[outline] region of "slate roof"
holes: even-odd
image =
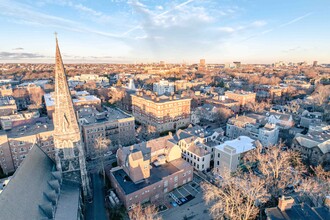
[[[64,182],[62,183],[61,175],[60,171],[56,171],[55,162],[37,146],[34,145],[20,166],[16,171],[11,180],[0,195],[0,219],[16,220],[37,219],[54,219],[54,212],[55,214],[55,219],[60,219],[73,220],[77,219],[80,196],[80,186]]]
[[[0,219],[13,219],[17,220],[24,219],[46,219],[48,218],[45,212],[38,207],[41,205],[45,205],[49,203],[48,199],[44,196],[43,192],[48,191],[52,192],[52,187],[47,183],[53,178],[52,171],[55,171],[55,164],[38,146],[34,146],[30,151],[26,158],[17,170],[11,180],[0,195],[0,205],[1,209],[0,214]]]
[[[265,211],[269,220],[323,220],[330,219],[330,214],[329,209],[328,211],[326,207],[313,208],[306,204],[296,204],[298,205],[293,205],[291,209],[286,210],[282,211],[277,207],[271,208],[267,208]]]

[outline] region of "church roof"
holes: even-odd
[[[53,190],[47,182],[54,178],[52,172],[55,171],[55,164],[38,146],[34,146],[29,153],[23,162],[17,170],[8,184],[0,195],[0,205],[1,209],[0,214],[0,219],[37,219],[48,218],[48,215],[39,207],[41,206],[45,207],[52,203],[49,200],[44,194],[44,192],[48,192],[52,194]]]

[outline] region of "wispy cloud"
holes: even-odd
[[[314,13],[312,12],[310,12],[302,16],[297,17],[289,21],[279,25],[273,28],[268,29],[259,33],[253,35],[243,39],[242,41],[246,41],[253,38],[267,34],[281,28],[291,25],[304,19],[308,17]]]
[[[163,12],[159,14],[153,14],[149,9],[148,11],[147,6],[137,0],[134,0],[127,2],[132,6],[138,11],[139,11],[155,20],[160,18],[174,11],[179,9],[184,6],[194,1],[196,0],[189,0],[177,5],[176,5],[170,9]],[[132,28],[124,33],[123,36],[124,36],[138,29],[142,29],[144,27],[141,25],[137,25],[137,26]],[[163,8],[164,7],[160,8],[163,9]]]
[[[260,20],[256,20],[258,21],[254,21],[248,24],[237,26],[229,26],[219,27],[215,29],[220,32],[225,33],[231,34],[243,31],[248,29],[255,28],[259,28],[264,26],[268,23],[266,21]]]
[[[0,52],[0,60],[14,60],[23,59],[40,58],[45,58],[46,56],[40,54],[34,53],[21,53],[5,52]]]
[[[306,14],[305,15],[295,18],[288,22],[282,24],[278,27],[280,28],[293,24],[313,14],[314,13],[310,12]]]
[[[30,25],[37,25],[41,26],[59,28],[76,32],[82,32],[95,34],[107,37],[121,39],[122,36],[115,34],[96,30],[86,27],[80,23],[72,20],[46,14],[37,11],[28,5],[10,1],[2,0],[0,3],[0,14],[16,19],[16,21]]]
[[[38,3],[43,6],[47,4],[53,4],[62,6],[69,7],[77,11],[85,16],[88,16],[88,18],[94,21],[104,23],[114,20],[112,16],[106,14],[100,11],[97,11],[91,8],[86,6],[81,3],[76,3],[72,1],[68,0],[44,0]]]
[[[18,48],[14,48],[11,50],[20,51],[25,49],[21,47],[16,47]]]

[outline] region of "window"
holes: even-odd
[[[175,176],[174,178],[174,182],[177,182],[178,180],[178,176]]]
[[[218,153],[218,158],[220,158],[220,153]]]

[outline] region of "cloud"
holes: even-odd
[[[313,12],[310,12],[302,16],[300,16],[289,21],[285,23],[279,25],[273,28],[268,29],[259,33],[255,34],[244,39],[241,41],[246,41],[253,38],[263,35],[267,34],[278,29],[288,26],[300,21],[301,20],[302,20],[307,17],[313,14]]]
[[[0,52],[0,60],[15,60],[22,59],[39,58],[46,58],[46,56],[40,54],[34,53],[21,53],[5,52]]]
[[[249,29],[255,28],[259,28],[266,25],[267,23],[268,22],[261,20],[257,20],[259,21],[254,21],[248,24],[235,27],[228,27],[230,26],[220,27],[216,28],[217,31],[224,33],[232,34],[238,32],[243,31]]]
[[[38,26],[51,27],[59,28],[76,32],[90,33],[112,38],[122,39],[122,36],[106,32],[100,31],[90,28],[85,27],[85,26],[78,22],[60,17],[50,15],[39,12],[27,5],[15,2],[3,0],[0,3],[0,14],[2,14],[9,17],[14,18],[16,23],[22,23],[28,25]]]
[[[42,6],[46,5],[47,4],[54,4],[62,6],[66,6],[71,8],[86,16],[88,16],[88,18],[97,22],[104,23],[111,21],[113,21],[113,17],[109,15],[107,15],[100,11],[97,11],[80,3],[79,4],[75,4],[73,1],[67,0],[44,0],[41,5]]]
[[[17,50],[17,51],[21,50],[25,50],[23,49],[25,48],[19,47],[11,49],[13,50]]]
[[[288,22],[284,23],[279,26],[279,28],[287,26],[295,23],[313,14],[314,13],[310,12],[302,16],[295,18]]]

